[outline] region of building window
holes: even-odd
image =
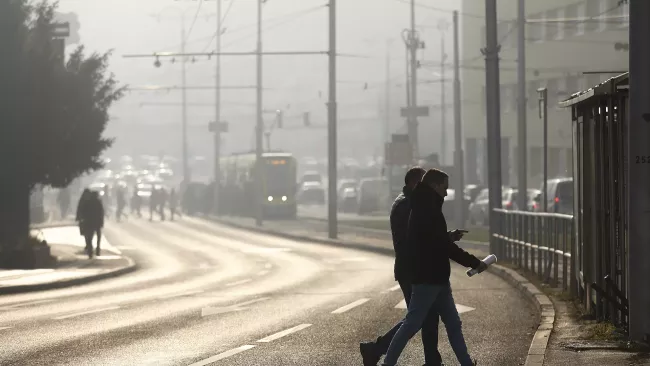
[[[580,86],[579,85],[579,79],[580,78],[575,75],[566,76],[565,83],[567,93],[567,97],[582,90]]]
[[[561,8],[557,10],[557,14],[556,15],[558,20],[562,20],[556,23],[556,31],[555,38],[556,40],[560,40],[564,39],[565,35],[565,30],[567,22],[566,19],[566,12],[564,8]]]
[[[629,0],[624,0],[621,4],[619,8],[620,10],[620,15],[621,15],[619,27],[624,28],[628,28],[629,26]]]
[[[580,36],[584,34],[586,30],[587,16],[587,4],[583,2],[584,3],[579,3],[577,6],[577,19],[575,23],[576,25],[576,29],[575,34],[576,36]]]
[[[546,25],[545,30],[546,34],[545,35],[545,40],[552,40],[556,38],[558,31],[558,10],[550,10],[545,13]]]
[[[587,0],[586,4],[587,8],[586,11],[586,15],[589,19],[586,22],[586,32],[594,32],[599,30],[601,21],[600,16],[602,12],[601,7],[602,9],[602,0]]]
[[[529,18],[527,33],[528,35],[528,39],[534,42],[538,42],[543,41],[544,37],[544,33],[545,23],[543,23],[543,15],[539,13],[531,16]]]

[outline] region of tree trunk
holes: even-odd
[[[3,184],[0,188],[0,245],[2,249],[10,249],[22,243],[26,243],[24,239],[29,235],[30,217],[30,189],[27,184],[23,185],[12,182],[8,184]]]

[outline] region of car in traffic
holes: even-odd
[[[340,211],[348,213],[354,212],[357,210],[358,200],[358,181],[351,179],[346,179],[340,181],[338,189],[337,188],[338,206]]]
[[[313,205],[311,204],[321,205],[325,204],[325,190],[323,186],[320,182],[313,181],[309,181],[303,183],[298,194],[298,203],[305,205]]]
[[[547,180],[547,198],[548,212],[573,215],[573,196],[573,178],[568,177],[564,178],[555,178]],[[543,198],[541,193],[543,189],[543,185],[540,189],[540,194],[535,199],[537,206],[536,211],[541,212],[544,210],[543,205]]]
[[[300,182],[301,185],[304,185],[306,183],[317,183],[322,184],[323,182],[323,178],[321,174],[319,172],[315,171],[306,171],[302,176]]]
[[[489,189],[484,187],[469,207],[469,220],[471,225],[481,225],[485,226],[489,224]],[[517,190],[509,187],[502,187],[502,207],[505,209],[514,209],[513,193]]]

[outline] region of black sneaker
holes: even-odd
[[[379,361],[382,355],[377,351],[375,342],[366,342],[364,343],[360,343],[360,352],[362,356],[364,366],[376,366]]]

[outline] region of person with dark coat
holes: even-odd
[[[153,187],[152,190],[151,194],[149,198],[149,206],[150,216],[149,221],[153,221],[153,217],[154,213],[157,209],[159,200],[159,190],[157,187]]]
[[[82,199],[79,204],[78,213],[80,232],[85,238],[86,247],[85,249],[90,259],[93,255],[92,240],[96,233],[97,237],[96,255],[99,256],[101,251],[101,231],[104,225],[104,220],[105,214],[102,202],[97,192],[90,192],[88,196]]]
[[[407,245],[408,222],[411,209],[410,198],[413,190],[426,171],[419,167],[413,167],[405,174],[405,185],[402,193],[395,200],[391,208],[390,219],[391,229],[395,254],[394,274],[404,296],[405,301],[408,307],[411,299],[411,283],[412,277]],[[426,319],[421,331],[426,364],[428,366],[438,366],[443,365],[441,356],[437,349],[438,339],[438,329],[439,317],[436,311],[432,309]],[[389,331],[374,342],[360,343],[360,349],[365,366],[376,366],[381,356],[386,353],[392,339],[404,322],[400,321]]]
[[[411,212],[408,225],[407,239],[410,264],[413,268],[412,275],[412,292],[407,314],[402,324],[392,340],[385,357],[383,366],[395,366],[398,358],[410,339],[421,329],[427,318],[431,309],[435,309],[444,323],[450,343],[461,366],[471,366],[476,365],[469,355],[462,331],[462,324],[452,294],[450,282],[450,259],[464,266],[485,271],[487,265],[474,256],[461,249],[455,242],[462,238],[462,232],[455,230],[448,233],[446,221],[442,212],[442,208],[449,184],[447,174],[437,169],[430,169],[423,177],[421,182],[416,185],[411,196]]]

